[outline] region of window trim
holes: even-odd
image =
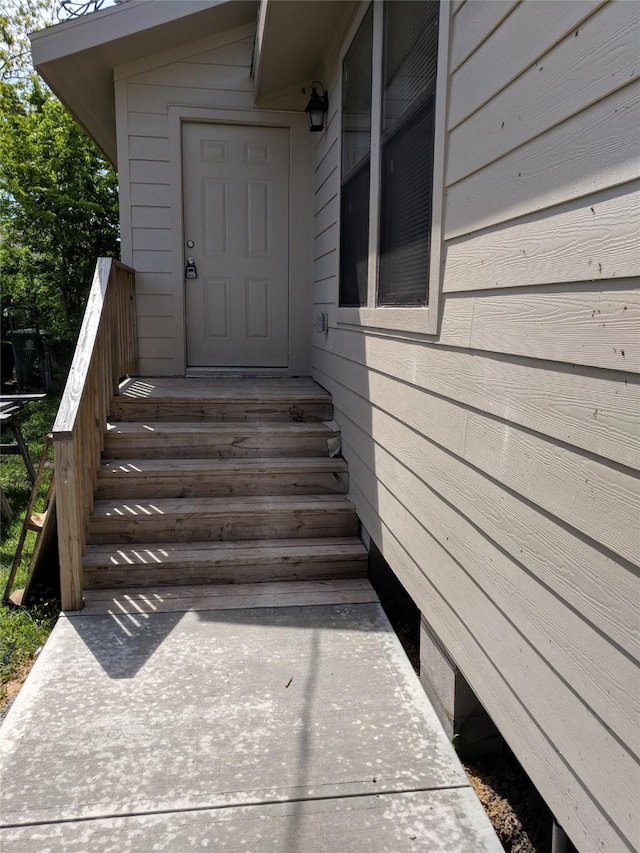
[[[370,163],[371,175],[369,222],[368,295],[366,307],[337,307],[337,324],[437,335],[439,322],[439,302],[444,255],[443,248],[444,181],[448,74],[448,55],[451,8],[451,0],[440,0],[437,75],[434,111],[434,144],[432,198],[431,247],[429,271],[428,305],[423,307],[377,306],[378,253],[380,218],[380,201],[382,106],[383,71],[382,67],[384,10],[382,2],[373,2],[372,96]],[[339,76],[337,90],[340,100],[338,112],[338,144],[342,145],[342,74],[343,60],[371,4],[363,4],[351,26],[339,54]],[[340,173],[339,186],[342,186],[342,163],[340,157],[339,166]],[[340,232],[340,205],[338,205],[338,236]],[[341,247],[338,241],[338,256]]]

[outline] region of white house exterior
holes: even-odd
[[[419,55],[381,2],[155,2],[139,0],[34,35],[32,51],[40,72],[117,165],[120,174],[122,261],[136,269],[138,337],[141,375],[166,376],[231,367],[311,376],[332,393],[350,475],[350,494],[367,531],[422,612],[424,684],[447,707],[432,653],[436,647],[466,679],[579,851],[633,851],[640,843],[640,752],[638,434],[640,349],[639,248],[640,6],[624,0],[457,0],[430,7],[437,34],[430,70],[406,58]],[[431,134],[430,203],[415,216],[428,217],[427,251],[414,260],[424,280],[422,298],[396,292],[392,273],[389,301],[379,306],[384,243],[403,257],[414,215],[393,200],[393,181],[382,176],[412,148],[396,136],[414,102],[397,81],[419,79],[417,99]],[[327,87],[329,108],[324,132],[310,134],[304,112],[315,79]],[[234,303],[234,238],[246,262],[240,302]],[[350,232],[343,203],[349,193],[367,216]],[[342,109],[348,81],[358,80],[357,98],[369,111]],[[192,256],[204,288],[195,299],[184,267]],[[223,350],[238,328],[255,356],[243,361],[243,347]],[[355,290],[347,288],[349,250],[359,240],[365,249],[352,263]],[[189,350],[197,326],[214,348]],[[193,173],[199,155],[202,162],[228,166]],[[357,189],[350,177],[366,175]]]

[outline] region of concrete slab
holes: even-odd
[[[476,803],[471,789],[458,789],[286,803],[232,808],[41,825],[0,830],[0,848],[15,853],[74,853],[99,851],[103,853],[172,853],[197,849],[259,853],[393,853],[424,851],[432,853],[481,853],[501,850],[488,820],[476,820]]]
[[[62,617],[0,730],[1,810],[4,842],[13,850],[187,850],[204,845],[216,850],[357,850],[367,837],[366,850],[501,851],[501,847],[409,663],[379,604],[336,605]]]

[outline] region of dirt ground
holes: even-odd
[[[552,816],[542,799],[516,760],[508,754],[503,757],[487,759],[472,765],[464,765],[467,775],[507,853],[549,853],[551,846]]]
[[[15,676],[6,683],[3,690],[0,694],[0,719],[4,716],[5,710],[9,704],[19,692],[31,669],[35,661],[35,659],[23,665]]]

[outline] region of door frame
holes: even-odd
[[[288,373],[294,375],[310,375],[311,335],[311,288],[313,257],[312,222],[312,151],[306,116],[278,111],[218,109],[174,105],[168,107],[169,139],[172,261],[174,342],[174,358],[183,376],[187,371],[186,342],[186,292],[184,274],[185,243],[183,213],[183,200],[182,123],[190,123],[244,125],[287,128],[289,132],[289,344]]]

